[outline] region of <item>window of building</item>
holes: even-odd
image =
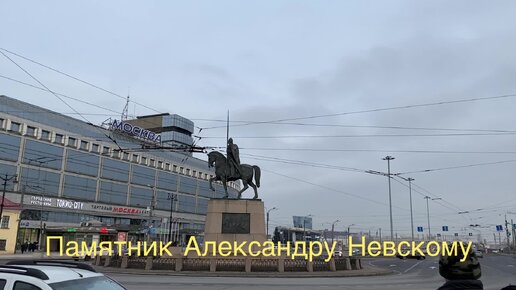
[[[88,150],[88,142],[86,141],[81,140],[80,145],[80,149],[83,150]]]
[[[184,174],[184,169],[185,168],[181,167],[180,166],[179,173]]]
[[[63,144],[63,142],[64,136],[61,134],[57,134],[56,133],[54,142],[59,144]]]
[[[20,132],[21,124],[16,122],[11,122],[11,125],[10,130],[14,132]]]
[[[6,249],[6,240],[4,239],[0,239],[0,251],[5,251]]]
[[[129,153],[127,152],[123,152],[123,159],[127,161],[129,161]]]
[[[95,153],[98,153],[99,151],[100,145],[98,144],[92,144],[92,149],[91,151]]]
[[[41,133],[41,139],[46,141],[50,141],[51,135],[50,131],[44,130],[42,130]]]
[[[190,175],[190,169],[186,169],[186,175]]]
[[[193,177],[197,177],[197,171],[193,170],[192,175]]]
[[[178,171],[177,165],[173,165],[173,171],[176,172]]]
[[[146,165],[147,163],[147,157],[142,156],[141,159],[141,164],[142,164]]]
[[[114,150],[112,156],[114,158],[120,158],[121,156],[121,152],[118,150]]]
[[[133,162],[137,163],[138,161],[138,155],[134,154],[132,156],[132,162]]]
[[[36,135],[36,128],[31,126],[27,126],[27,128],[26,135],[31,137],[35,137]]]
[[[158,167],[159,169],[163,169],[163,162],[162,161],[158,161]]]
[[[107,155],[109,155],[110,149],[110,147],[104,146],[102,150],[102,154]]]
[[[169,171],[170,169],[170,163],[165,163],[165,170]]]
[[[155,165],[155,160],[154,159],[150,159],[149,166],[154,167]]]
[[[2,118],[0,118],[0,128],[3,129],[4,127],[4,121],[6,121]]]
[[[4,229],[8,229],[9,228],[9,224],[10,216],[3,216],[1,220],[0,227],[0,228]]]
[[[69,136],[67,145],[72,147],[76,147],[76,145],[77,139],[73,138],[74,137],[70,137]]]

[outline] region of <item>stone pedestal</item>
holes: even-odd
[[[230,199],[209,199],[205,227],[205,241],[214,241],[218,244],[223,241],[227,241],[231,243],[234,241],[240,242],[245,241],[249,242],[254,241],[262,243],[267,240],[266,238],[264,203],[260,200]]]

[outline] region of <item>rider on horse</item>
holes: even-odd
[[[237,145],[233,143],[233,139],[229,137],[227,147],[227,157],[229,165],[228,179],[229,177],[233,177],[237,178],[241,177],[240,162],[239,153],[239,149]]]

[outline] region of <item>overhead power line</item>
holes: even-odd
[[[51,90],[38,79],[20,65],[2,51],[0,51],[0,53],[15,65],[21,70],[29,76],[46,90],[51,93],[68,107],[73,111],[75,112],[88,123],[91,123],[86,117],[82,115],[74,108],[70,105],[61,97],[53,91]],[[112,137],[96,127],[94,127],[110,140],[122,150],[118,144],[117,141],[112,138]]]
[[[299,182],[308,184],[328,190],[350,196],[359,199],[374,203],[385,206],[389,206],[387,204],[371,199],[355,194],[332,188],[327,186],[322,185],[305,180],[290,176],[262,168],[262,171],[264,171],[280,176],[297,181]],[[407,209],[395,206],[392,206],[397,208],[399,209],[406,210],[408,210]]]
[[[28,86],[34,88],[48,92],[56,94],[65,98],[66,98],[85,104],[101,109],[114,113],[118,114],[120,113],[116,111],[105,107],[100,106],[96,104],[72,97],[59,93],[48,90],[46,88],[40,87],[27,83],[11,78],[6,76],[0,75],[0,77],[8,80]],[[83,115],[86,115],[82,113],[79,113],[74,111],[73,115],[74,114]],[[48,111],[44,110],[42,110],[38,112],[44,113],[48,113]],[[22,112],[26,112],[28,111],[24,111]]]
[[[452,137],[475,136],[500,136],[515,135],[516,132],[506,132],[504,133],[453,133],[431,134],[378,134],[344,135],[300,135],[266,136],[234,136],[234,138],[245,139],[273,139],[296,138],[367,138],[374,137],[372,138],[381,137]],[[203,139],[222,139],[226,137],[220,136],[204,136]]]
[[[438,106],[442,105],[460,103],[480,101],[499,99],[510,98],[516,97],[516,94],[509,94],[505,95],[472,98],[453,100],[443,101],[409,105],[389,107],[364,110],[353,111],[338,113],[317,115],[302,117],[288,118],[265,121],[249,122],[241,124],[237,124],[232,126],[233,127],[245,126],[261,124],[266,124],[276,122],[281,122],[301,120],[322,118],[331,117],[342,116],[346,115],[368,113],[386,111],[404,109],[433,106]],[[215,126],[213,127],[208,127],[203,129],[213,129],[222,128],[226,126]]]
[[[465,168],[473,167],[490,165],[508,163],[516,162],[515,158],[512,160],[505,160],[492,162],[488,162],[472,164],[455,166],[446,167],[429,169],[415,171],[403,172],[397,174],[399,175],[403,175],[417,173],[423,173],[437,171],[454,169]]]
[[[441,128],[419,127],[395,126],[364,125],[356,125],[334,124],[320,124],[310,123],[288,122],[270,122],[265,124],[278,125],[285,125],[315,127],[328,127],[351,128],[360,128],[383,129],[410,130],[433,131],[447,131],[470,132],[509,132],[516,133],[516,130],[487,129],[458,128]],[[190,119],[196,121],[206,121],[221,122],[224,120],[220,120],[214,119],[212,120],[208,119]],[[229,123],[249,123],[253,121],[232,121]]]
[[[82,83],[90,86],[97,89],[109,94],[117,97],[126,100],[126,96],[123,96],[112,91],[108,90],[89,82],[54,68],[24,56],[1,47],[0,46],[0,50],[16,56],[23,59],[28,61],[60,74],[68,77]],[[163,112],[140,103],[131,100],[130,102],[155,112],[157,113],[161,113]]]
[[[377,149],[340,149],[330,148],[326,149],[316,148],[284,148],[286,147],[278,148],[272,148],[250,147],[241,147],[241,149],[263,151],[299,151],[322,152],[371,152],[394,153],[418,153],[441,154],[516,154],[516,151],[470,151],[436,150],[399,150]]]

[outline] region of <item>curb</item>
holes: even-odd
[[[124,269],[113,268],[98,266],[93,267],[99,272],[107,274],[142,275],[173,276],[211,277],[226,277],[249,278],[332,278],[353,277],[376,276],[382,276],[394,274],[396,273],[394,271],[380,268],[374,268],[369,267],[365,269],[357,270],[347,270],[332,272],[262,272],[253,272],[249,273],[243,272],[222,272],[184,271],[179,272],[163,270]]]

